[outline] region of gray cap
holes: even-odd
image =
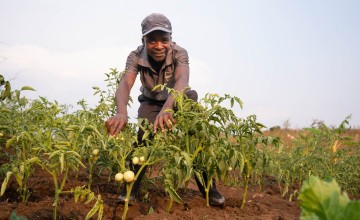
[[[145,18],[144,19],[141,24],[142,28],[142,35],[144,36],[155,30],[160,30],[165,32],[172,33],[172,28],[170,20],[162,14],[158,13],[154,13],[149,15]]]

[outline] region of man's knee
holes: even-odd
[[[188,98],[191,99],[196,102],[198,101],[198,93],[194,90],[187,90],[189,91],[185,91],[187,92],[185,93]]]

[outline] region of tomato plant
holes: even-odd
[[[300,185],[306,179],[313,175],[323,178],[330,177],[335,178],[342,187],[349,192],[358,193],[359,177],[359,153],[360,147],[359,143],[354,142],[351,138],[342,134],[347,130],[346,126],[349,120],[349,116],[337,127],[329,127],[321,122],[315,122],[312,127],[307,128],[300,132],[299,137],[293,140],[294,146],[290,149],[281,149],[276,153],[271,154],[275,165],[273,172],[278,177],[279,185],[284,182],[283,196],[287,194],[289,186],[294,185]]]
[[[29,109],[25,109],[28,103],[24,98],[20,98],[20,90],[15,90],[14,92],[10,92],[8,99],[1,103],[1,111],[2,113],[0,117],[2,123],[1,128],[2,137],[6,139],[6,149],[5,154],[7,154],[9,159],[9,163],[4,165],[0,168],[6,172],[6,177],[3,182],[1,188],[0,197],[4,194],[8,182],[11,176],[14,175],[19,187],[18,191],[22,201],[26,202],[28,199],[31,193],[27,186],[28,180],[34,169],[34,165],[40,161],[38,155],[39,153],[38,142],[34,141],[34,137],[37,133],[39,129],[37,125],[33,123],[33,112],[36,111],[36,103],[32,104]]]
[[[349,116],[337,127],[330,127],[321,122],[317,122],[300,132],[298,137],[293,139],[291,148],[284,146],[280,139],[263,135],[265,126],[257,121],[256,114],[243,118],[236,116],[233,108],[235,104],[242,108],[242,103],[239,98],[227,95],[208,94],[198,102],[188,99],[184,92],[178,92],[161,85],[162,89],[167,89],[175,98],[175,108],[170,111],[178,122],[164,133],[153,134],[153,126],[141,118],[137,123],[128,123],[125,129],[116,137],[108,136],[103,122],[115,113],[114,94],[121,76],[125,72],[119,73],[115,68],[106,74],[107,88],[103,90],[94,86],[94,95],[99,95],[99,103],[91,109],[83,99],[78,102],[79,109],[69,114],[69,106],[62,105],[55,101],[51,102],[43,97],[30,101],[20,96],[20,91],[33,89],[28,87],[13,91],[7,81],[0,76],[1,99],[0,106],[0,143],[3,147],[0,152],[5,162],[0,169],[0,175],[3,179],[0,194],[4,195],[9,182],[15,177],[20,198],[25,202],[31,195],[31,191],[28,187],[29,176],[36,175],[35,169],[41,167],[52,176],[55,190],[54,197],[54,219],[56,218],[59,198],[64,194],[73,194],[76,202],[81,201],[87,203],[95,200],[95,204],[86,217],[89,220],[95,213],[101,219],[104,205],[100,194],[96,195],[91,190],[100,174],[108,175],[108,180],[115,180],[114,186],[125,188],[127,195],[122,218],[125,219],[129,208],[129,196],[135,181],[146,168],[155,165],[160,168],[160,178],[163,189],[170,199],[167,209],[169,213],[174,201],[180,203],[184,202],[177,191],[182,187],[186,187],[192,177],[196,177],[205,190],[206,205],[209,205],[209,192],[215,180],[220,180],[227,184],[231,181],[244,185],[243,208],[248,188],[252,181],[261,187],[261,179],[266,175],[276,176],[283,196],[289,193],[291,188],[299,185],[313,174],[323,178],[331,176],[336,179],[343,188],[350,192],[358,192],[359,179],[360,144],[343,135],[348,129]],[[69,175],[76,175],[80,169],[89,172],[87,185],[68,190],[65,185]],[[142,129],[144,133],[143,140],[138,140],[137,129]],[[130,164],[135,164],[140,167],[135,173]],[[297,194],[296,190],[290,195],[290,199]]]

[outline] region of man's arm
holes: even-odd
[[[172,124],[175,124],[176,122],[171,113],[165,111],[168,109],[173,109],[175,100],[174,99],[173,95],[170,94],[165,103],[162,109],[156,118],[154,124],[154,132],[155,134],[158,126],[159,126],[162,132],[166,132],[165,131],[164,123],[169,129],[171,129],[171,125],[169,121],[170,120]],[[177,67],[174,74],[175,82],[174,86],[174,90],[179,91],[183,91],[184,88],[188,87],[189,83],[189,68],[186,66],[180,66],[178,67]]]
[[[117,114],[106,121],[106,126],[109,134],[112,135],[116,135],[125,128],[126,125],[128,121],[127,106],[129,99],[130,92],[133,86],[137,76],[137,74],[135,73],[126,72],[122,77],[119,84],[115,95],[115,99],[117,108]]]

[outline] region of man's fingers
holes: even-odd
[[[116,130],[115,131],[116,136],[118,133],[119,133],[125,128],[126,124],[125,122],[123,122],[119,123],[119,124]]]
[[[165,115],[164,118],[165,123],[169,130],[173,128],[171,127],[176,124],[176,120],[173,118],[172,114],[169,113]]]
[[[164,119],[166,125],[169,130],[172,128],[173,123],[171,119],[167,117],[166,117],[165,121]]]
[[[154,134],[156,134],[158,123],[158,118],[156,118],[154,122],[154,127],[153,125],[154,129]]]
[[[106,127],[108,132],[109,133],[111,129],[110,119],[106,121],[105,124]]]
[[[160,116],[158,120],[159,122],[158,121],[161,131],[164,132],[165,132],[164,125],[164,117]]]
[[[106,121],[105,123],[107,130],[110,135],[116,135],[124,129],[127,123],[128,122],[114,117]]]
[[[110,133],[111,135],[115,135],[116,130],[118,126],[115,124],[111,126]]]
[[[115,129],[116,129],[117,126],[115,125],[117,124],[116,121],[117,120],[113,120],[112,118],[106,121],[106,125],[108,132],[108,133],[113,134]]]
[[[169,118],[172,124],[175,125],[176,124],[176,120],[174,118],[172,114],[169,114]]]
[[[160,113],[156,118],[153,124],[154,124],[154,132],[155,134],[159,126],[162,132],[165,132],[165,127],[168,127],[166,128],[171,129],[174,124],[176,124],[176,120],[173,118],[172,114],[168,113],[162,114]]]
[[[121,130],[119,128],[118,126],[118,128],[114,130],[111,134],[111,135],[115,136],[119,134]]]

